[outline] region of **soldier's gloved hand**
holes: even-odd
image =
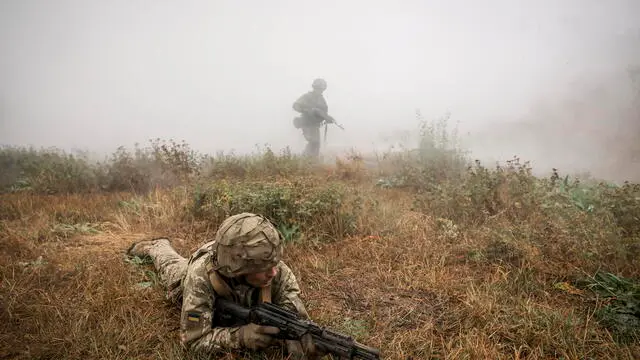
[[[292,359],[301,360],[303,359],[312,360],[322,359],[321,358],[327,354],[323,351],[320,348],[316,347],[311,334],[305,334],[300,341],[292,340],[287,340],[286,342],[288,354],[292,355]]]
[[[290,356],[291,354],[291,359],[296,360],[300,360],[304,359],[304,350],[300,341],[294,340],[286,340],[287,351]]]
[[[269,326],[263,326],[252,323],[240,327],[239,332],[239,337],[241,345],[253,350],[260,350],[270,346],[274,339],[273,335],[278,334],[280,330],[278,328]]]

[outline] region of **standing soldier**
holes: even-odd
[[[327,84],[324,79],[318,78],[313,81],[312,86],[312,90],[304,94],[294,102],[293,109],[302,115],[294,119],[294,127],[302,129],[303,135],[307,142],[304,153],[305,155],[317,158],[319,154],[320,146],[320,128],[324,122],[331,123],[336,122],[328,114],[328,106],[322,93],[327,89]]]

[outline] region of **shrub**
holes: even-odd
[[[0,152],[0,167],[2,171],[0,178],[0,190],[4,192],[27,191],[33,191],[43,193],[64,193],[88,191],[96,188],[97,180],[92,167],[88,160],[80,154],[74,155],[56,148],[42,149],[15,147],[1,147]]]
[[[468,167],[466,173],[462,174],[459,178],[433,185],[428,189],[424,189],[415,197],[414,206],[417,210],[430,213],[438,217],[450,219],[457,223],[472,225],[482,224],[491,217],[503,214],[513,219],[526,217],[539,201],[537,197],[537,185],[528,163],[521,164],[517,157],[507,162],[506,166],[497,165],[493,170],[485,167],[477,160],[474,165]]]
[[[622,236],[629,238],[636,238],[640,237],[640,184],[635,184],[626,182],[621,186],[615,186],[600,184],[600,188],[601,205],[604,210],[609,211],[612,215],[616,224],[620,229]]]
[[[317,238],[324,239],[339,238],[352,233],[355,229],[358,212],[357,201],[353,201],[347,204],[347,193],[346,188],[339,184],[320,184],[308,182],[277,182],[273,183],[255,182],[229,182],[223,181],[210,184],[202,188],[196,188],[193,193],[193,201],[190,212],[196,219],[204,220],[217,226],[228,216],[243,212],[251,212],[264,215],[277,225],[281,232],[289,234],[290,239],[298,238],[297,230],[301,230]]]
[[[429,191],[440,186],[443,182],[456,181],[464,172],[465,168],[468,164],[467,153],[459,148],[457,134],[457,127],[450,131],[448,127],[450,119],[449,112],[441,118],[431,122],[424,119],[418,110],[416,116],[419,126],[419,140],[416,148],[397,153],[393,153],[384,155],[380,165],[383,170],[378,184],[387,187],[404,187],[420,192]]]
[[[0,192],[30,191],[41,193],[77,193],[95,191],[124,191],[145,192],[156,186],[174,186],[191,180],[199,175],[204,158],[183,142],[179,143],[172,140],[166,141],[159,139],[153,139],[148,148],[141,148],[136,144],[133,153],[124,147],[119,147],[110,157],[100,162],[92,162],[83,154],[70,154],[57,148],[40,149],[17,147],[0,147],[0,166],[3,170],[0,176]]]
[[[637,280],[620,277],[608,272],[598,271],[591,277],[577,281],[579,287],[590,290],[600,298],[604,299],[604,301],[599,301],[595,300],[597,309],[595,313],[597,320],[604,326],[611,330],[614,337],[619,342],[626,343],[640,340],[640,284]]]
[[[240,179],[253,178],[264,178],[289,177],[308,174],[313,167],[313,163],[303,157],[293,154],[289,148],[285,148],[277,154],[267,145],[264,149],[259,148],[254,153],[246,155],[238,155],[233,152],[228,153],[220,152],[215,156],[208,158],[203,173],[208,179],[221,179],[236,178]]]

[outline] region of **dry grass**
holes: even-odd
[[[561,210],[538,207],[537,194],[527,197],[528,190],[506,190],[513,179],[497,184],[495,194],[482,190],[483,197],[457,195],[466,185],[450,182],[451,189],[419,190],[414,185],[385,188],[374,187],[375,179],[357,155],[332,165],[288,176],[270,167],[269,174],[276,177],[263,188],[249,186],[259,197],[240,186],[235,187],[216,182],[216,192],[199,199],[201,187],[181,186],[151,191],[141,195],[126,192],[59,195],[39,195],[28,192],[0,195],[0,303],[0,359],[183,359],[195,357],[179,345],[177,331],[179,312],[164,301],[164,293],[150,268],[126,261],[124,253],[130,242],[151,236],[168,236],[184,257],[213,235],[223,215],[203,216],[194,204],[206,208],[207,202],[236,211],[255,208],[274,209],[274,200],[291,211],[281,217],[284,225],[304,225],[287,243],[285,260],[299,277],[303,299],[316,322],[348,333],[369,346],[380,348],[385,359],[640,359],[639,340],[616,341],[611,330],[598,321],[596,313],[607,301],[577,287],[575,280],[600,268],[632,278],[640,276],[640,264],[634,249],[637,238],[619,235],[612,219],[570,209]],[[251,169],[268,169],[271,163],[251,163]],[[220,358],[254,358],[252,354],[238,355],[226,354]],[[283,358],[278,351],[265,355],[269,359]],[[472,186],[477,186],[484,177],[474,176]],[[417,171],[405,179],[418,179]],[[226,172],[239,168],[218,167]],[[282,195],[293,196],[285,204]]]

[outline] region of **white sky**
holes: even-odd
[[[396,129],[416,129],[415,111],[418,107],[427,118],[436,118],[449,110],[464,130],[487,132],[495,122],[518,122],[534,113],[540,102],[562,102],[596,86],[621,90],[626,66],[640,63],[640,0],[551,0],[333,1],[261,1],[59,0],[55,1],[3,0],[0,5],[0,144],[28,144],[107,151],[157,137],[185,140],[198,150],[210,152],[221,149],[252,150],[256,144],[291,145],[297,152],[305,144],[298,130],[292,128],[292,101],[309,89],[312,79],[323,76],[329,84],[326,95],[330,112],[348,131],[331,130],[329,140],[335,146],[367,147],[383,133]]]

